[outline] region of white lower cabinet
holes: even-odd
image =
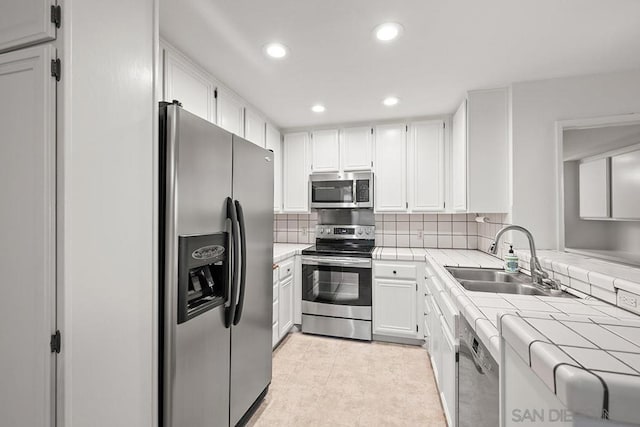
[[[457,354],[459,346],[458,335],[458,319],[459,313],[453,301],[433,269],[425,267],[424,305],[425,323],[428,327],[429,336],[424,335],[428,343],[427,348],[448,426],[457,426],[457,418]]]
[[[273,348],[289,333],[294,324],[295,305],[294,302],[295,299],[296,257],[294,256],[278,263],[278,265],[273,271],[273,314],[272,337],[272,344]]]
[[[293,275],[281,282],[279,286],[279,318],[280,336],[283,337],[288,333],[293,325]]]
[[[418,311],[418,292],[417,267],[416,263],[392,263],[380,261],[374,263],[373,298],[373,334],[379,337],[405,338],[415,340],[422,339],[417,313],[422,313],[422,310]]]

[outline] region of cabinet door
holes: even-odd
[[[508,169],[508,114],[508,88],[503,88],[474,91],[468,93],[467,112],[467,210],[471,212],[508,212],[509,208],[508,195],[509,178]]]
[[[281,136],[277,129],[268,123],[266,126],[266,148],[273,151],[274,155],[274,212],[280,212],[282,208],[282,147]]]
[[[0,52],[5,51],[23,46],[45,41],[56,39],[56,28],[55,24],[51,22],[51,6],[56,1],[48,0],[2,0],[2,10],[0,14]]]
[[[279,326],[280,330],[279,333],[281,338],[288,333],[293,325],[293,300],[294,296],[293,281],[293,277],[290,277],[280,283],[279,296]]]
[[[640,181],[637,176],[640,170],[640,150],[636,150],[625,154],[617,155],[612,157],[612,214],[614,218],[621,219],[640,219],[640,187]]]
[[[308,193],[309,167],[307,149],[308,151],[309,135],[305,132],[298,133],[288,134],[284,136],[283,151],[284,174],[283,175],[283,190],[284,212],[308,212]]]
[[[338,172],[340,167],[339,160],[339,145],[338,130],[323,130],[321,131],[314,131],[312,134],[312,172]]]
[[[170,102],[174,100],[180,101],[184,109],[200,117],[215,123],[215,112],[214,83],[202,72],[194,65],[186,59],[170,50],[164,49],[164,100]]]
[[[610,216],[610,177],[609,158],[604,158],[596,160],[583,162],[579,164],[579,214],[581,218],[605,218]]]
[[[417,338],[416,307],[416,302],[417,286],[416,282],[410,281],[375,279],[374,284],[373,307],[373,333],[381,335],[409,338]]]
[[[410,133],[408,153],[408,199],[410,211],[417,212],[440,211],[444,209],[444,122],[440,120],[434,121],[416,122],[410,124]]]
[[[453,117],[452,124],[452,189],[453,209],[457,211],[466,211],[467,207],[467,136],[466,99],[460,106]]]
[[[266,123],[264,118],[254,111],[246,107],[245,112],[245,120],[244,135],[245,139],[261,147],[265,148],[265,129]]]
[[[0,410],[3,425],[20,426],[51,426],[56,423],[52,416],[55,403],[54,386],[56,353],[50,352],[50,338],[56,329],[55,317],[56,283],[55,267],[56,257],[55,227],[56,197],[56,81],[50,74],[50,63],[56,51],[48,44],[0,55],[0,91],[3,101],[0,105],[0,128],[3,132],[0,147],[0,198],[2,205],[0,212],[0,267],[2,282],[0,288],[0,335],[3,345],[0,354],[0,376],[3,380],[3,390],[0,394]]]
[[[375,208],[377,212],[402,212],[407,210],[406,193],[406,126],[402,124],[395,124],[391,125],[383,125],[375,127]]]
[[[239,136],[244,137],[244,105],[241,99],[231,92],[223,88],[217,88],[217,125]]]
[[[443,318],[441,324],[442,349],[441,370],[440,393],[443,407],[449,426],[456,426],[456,407],[457,385],[456,357],[457,347],[455,341]]]
[[[355,127],[343,129],[340,132],[341,169],[345,171],[370,170],[373,166],[373,146],[372,142],[373,138],[373,131],[371,127]]]
[[[433,371],[438,387],[441,388],[442,367],[441,369],[442,361],[442,352],[443,340],[441,324],[443,320],[440,312],[436,305],[435,300],[432,296],[428,296],[427,300],[430,306],[431,310],[429,317],[429,325],[431,333],[429,350],[431,358]]]

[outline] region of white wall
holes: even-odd
[[[559,120],[583,118],[640,112],[640,69],[622,72],[516,83],[512,85],[513,202],[511,222],[529,228],[535,236],[538,248],[549,249],[557,247],[557,191],[555,122]],[[517,240],[518,247],[522,247],[524,242]]]
[[[63,334],[63,349],[61,354],[62,406],[58,424],[69,427],[153,426],[155,419],[154,300],[155,296],[154,207],[155,104],[153,95],[154,35],[155,0],[65,0],[63,5],[62,52],[63,80],[60,87],[62,125],[59,138],[59,208],[61,215],[59,235],[60,328]]]

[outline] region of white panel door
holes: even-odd
[[[0,377],[2,381],[0,388],[0,424],[8,426],[53,426],[55,355],[50,348],[50,337],[55,332],[56,270],[55,240],[56,184],[56,95],[55,80],[50,74],[50,62],[56,53],[50,45],[43,45],[0,55],[0,128],[2,132],[0,147],[0,198],[2,205],[0,212],[0,271],[3,275],[0,290]]]
[[[239,136],[244,137],[244,104],[242,100],[230,91],[219,87],[217,90],[217,119],[216,121],[217,125]]]
[[[451,136],[452,140],[452,189],[453,209],[457,211],[466,211],[467,207],[467,131],[466,104],[466,99],[460,106],[453,117],[452,124],[452,132]]]
[[[416,307],[416,282],[409,281],[378,279],[374,279],[374,284],[373,307],[373,334],[409,338],[417,338]]]
[[[407,210],[406,193],[406,126],[401,124],[375,126],[375,211],[380,212],[403,212]]]
[[[309,208],[308,193],[308,183],[310,170],[308,156],[309,134],[305,132],[285,134],[283,145],[283,198],[284,212],[308,212]]]
[[[184,109],[200,117],[215,123],[215,103],[214,94],[215,86],[208,76],[185,58],[165,48],[164,53],[164,100],[170,102],[174,100],[181,102]]]
[[[281,136],[277,129],[268,123],[266,126],[266,148],[273,151],[274,155],[274,212],[280,212],[282,209],[282,147]]]
[[[37,43],[44,41],[56,39],[56,28],[55,24],[51,22],[51,5],[55,4],[55,0],[2,0],[2,4],[0,12],[0,51],[5,51],[19,47]]]
[[[579,164],[579,214],[581,218],[604,218],[609,217],[610,211],[610,181],[609,158],[605,158],[596,160],[583,162]]]
[[[265,137],[266,139],[265,130],[266,122],[264,118],[250,108],[245,109],[244,137],[249,141],[261,147],[265,148]]]
[[[373,166],[373,131],[371,127],[354,127],[340,130],[341,169],[345,171],[366,170],[370,170]]]
[[[278,320],[280,329],[279,332],[280,338],[284,337],[289,331],[293,325],[293,306],[294,300],[293,277],[291,276],[287,279],[286,279],[280,283],[279,292],[279,316]]]
[[[407,174],[409,211],[417,212],[440,211],[444,209],[444,122],[440,120],[433,121],[415,122],[409,125],[410,129],[408,148],[408,157]]]
[[[340,168],[339,157],[340,153],[339,146],[338,130],[322,130],[312,132],[312,172],[338,172]]]
[[[612,157],[612,217],[622,219],[640,219],[640,150],[636,150],[628,153],[615,156]]]

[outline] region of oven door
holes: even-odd
[[[342,257],[312,256],[303,256],[302,261],[302,313],[307,314],[365,320],[371,320],[372,290],[372,271],[370,259]]]

